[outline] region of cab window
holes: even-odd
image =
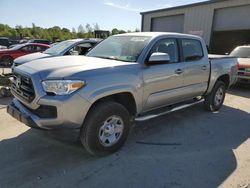
[[[21,48],[22,51],[30,52],[33,52],[34,50],[34,46],[30,45],[28,45]]]
[[[195,61],[199,60],[204,56],[203,53],[202,46],[200,42],[201,41],[190,39],[183,39],[182,42],[183,55],[184,61]]]
[[[40,52],[46,50],[47,48],[43,46],[34,46],[34,50],[37,52]]]
[[[162,40],[161,40],[155,44],[150,53],[150,55],[153,53],[157,52],[166,53],[169,55],[170,59],[170,63],[174,63],[179,62],[178,47],[176,39],[164,39]]]
[[[90,43],[81,43],[83,44],[79,44],[70,49],[66,54],[67,55],[85,55],[88,51],[91,47],[92,48],[93,45]]]

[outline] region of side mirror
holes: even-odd
[[[160,64],[169,63],[170,61],[170,57],[167,53],[155,52],[156,53],[152,53],[147,63],[145,64],[149,65]]]

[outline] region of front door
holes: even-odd
[[[158,52],[167,53],[170,58],[170,62],[163,63],[159,64],[153,64],[149,65],[143,70],[144,88],[144,92],[143,96],[145,101],[143,111],[147,111],[162,106],[168,105],[176,102],[182,100],[183,92],[182,94],[183,80],[183,75],[184,63],[179,61],[179,52],[177,43],[176,39],[165,38],[167,39],[162,39],[157,42],[151,50],[149,56],[154,52]]]

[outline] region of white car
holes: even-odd
[[[0,50],[3,49],[7,49],[7,47],[5,46],[0,45]]]
[[[250,45],[245,45],[247,46],[239,46],[233,50],[230,54],[230,56],[234,56],[238,58],[238,83],[250,83]]]

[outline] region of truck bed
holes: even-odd
[[[236,58],[228,55],[222,55],[212,54],[208,54],[208,58],[211,60],[216,59],[223,59],[234,58]]]

